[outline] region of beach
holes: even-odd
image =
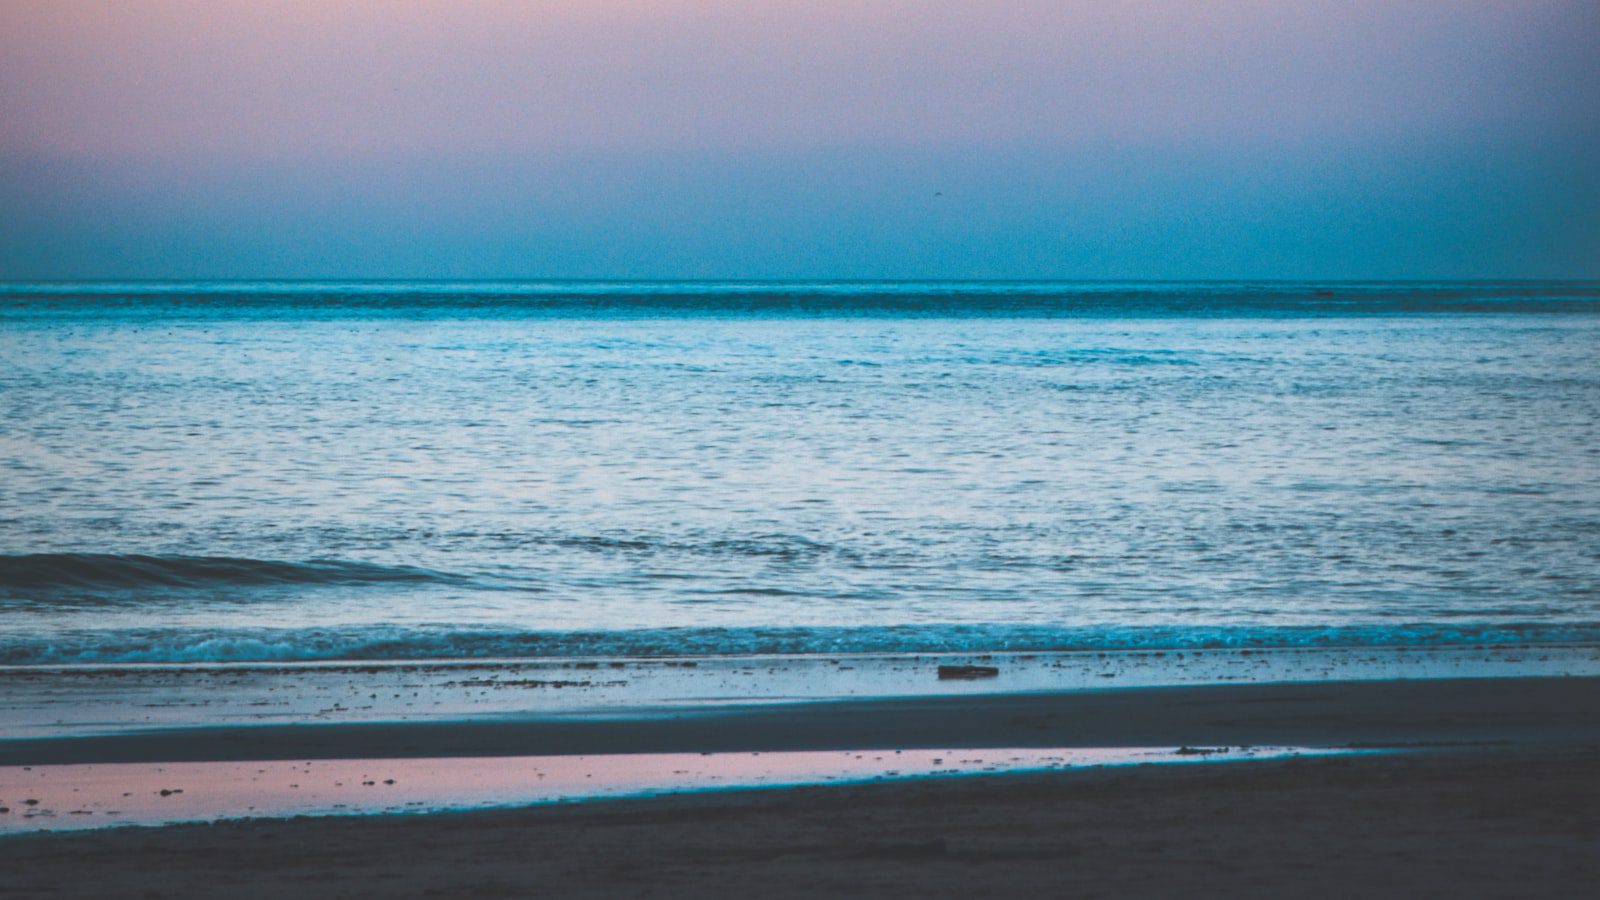
[[[0,840],[5,895],[81,897],[146,897],[229,896],[743,896],[1554,897],[1589,897],[1600,868],[1596,850],[1599,753],[1483,753],[1124,769],[649,799],[434,816],[245,822]]]
[[[372,771],[424,754],[468,768],[503,754],[780,751],[856,748],[1182,746],[1189,755],[1168,764],[1077,766],[1012,774],[874,780],[753,791],[693,790],[663,795],[478,811],[290,818],[20,835],[0,839],[6,893],[18,896],[104,896],[108,884],[127,896],[275,895],[342,896],[702,895],[712,893],[885,895],[1394,896],[1583,896],[1600,869],[1600,678],[1562,677],[1215,685],[721,707],[710,713],[540,720],[185,729],[113,736],[7,741],[0,748],[5,766],[175,759],[371,758]],[[1214,748],[1262,743],[1354,752],[1242,762],[1204,761]],[[179,785],[181,765],[164,776]]]
[[[0,766],[243,760],[461,758],[547,755],[941,748],[1096,747],[1207,745],[1401,748],[1439,744],[1600,743],[1600,677],[1549,677],[1281,683],[826,700],[782,703],[720,703],[611,709],[588,712],[429,719],[421,721],[213,725],[0,741]]]

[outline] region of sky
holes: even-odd
[[[525,0],[314,0],[0,0],[0,279],[203,278],[1004,278],[1115,279],[1600,277],[1600,4],[1590,0],[989,0],[765,0]]]

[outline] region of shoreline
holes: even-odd
[[[10,663],[0,664],[0,675],[33,673],[154,672],[310,671],[315,670],[362,672],[387,669],[462,669],[518,667],[564,667],[613,664],[670,666],[724,662],[765,664],[798,661],[912,661],[940,658],[990,659],[1004,661],[1123,656],[1170,657],[1220,655],[1276,655],[1446,653],[1507,654],[1543,651],[1600,653],[1600,643],[1588,641],[1529,641],[1505,642],[1407,643],[1210,646],[1171,646],[1038,649],[858,651],[742,653],[698,653],[639,655],[588,655],[334,658]]]
[[[1450,679],[1600,676],[1600,645],[1522,645],[1511,647],[1456,647],[1229,649],[1158,651],[705,657],[662,659],[443,660],[410,662],[208,664],[0,668],[0,741],[34,738],[73,738],[200,727],[439,723],[466,720],[639,716],[667,710],[710,710],[748,705],[1084,692],[1106,689],[1319,682],[1340,683]],[[939,678],[939,668],[975,664],[998,669],[993,677],[966,680]]]

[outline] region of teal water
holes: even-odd
[[[1600,641],[1600,286],[1584,283],[1362,284],[140,284],[0,286],[0,663],[1385,644]]]

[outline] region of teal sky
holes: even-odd
[[[309,3],[0,0],[0,278],[1369,278],[1600,277],[1600,6],[1589,0],[1346,2],[827,2],[477,2]]]

